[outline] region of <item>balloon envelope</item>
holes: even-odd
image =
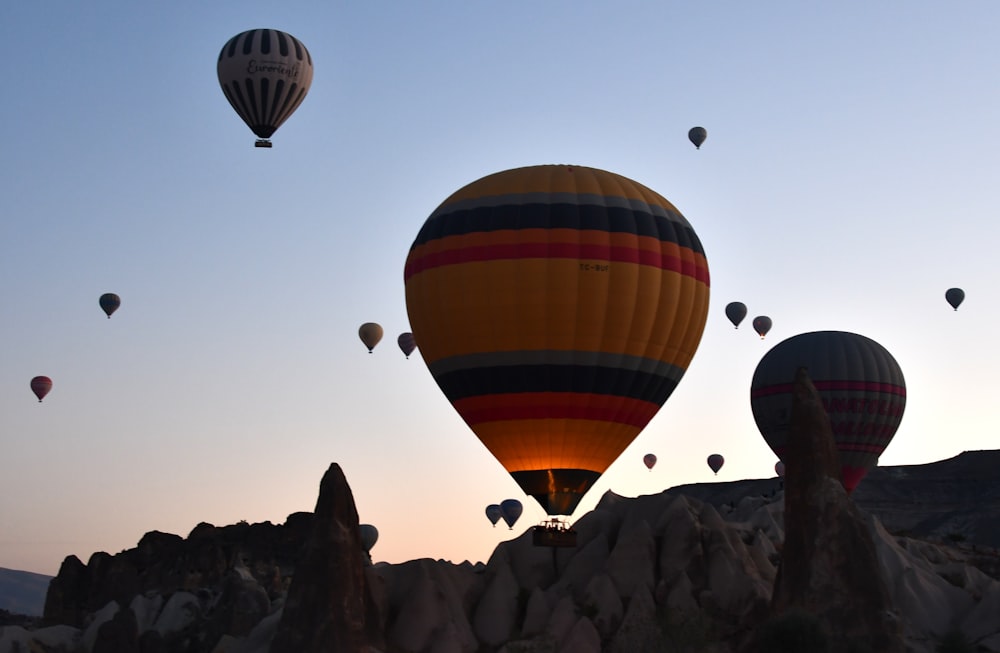
[[[708,465],[712,470],[715,474],[721,469],[724,464],[724,457],[719,454],[713,454],[707,457],[707,461]]]
[[[383,336],[383,329],[379,324],[370,322],[362,324],[359,330],[359,337],[368,349],[369,353],[373,352],[374,347],[379,343]]]
[[[501,519],[502,515],[502,510],[500,504],[490,504],[485,508],[485,513],[490,522],[495,526],[497,522]]]
[[[510,529],[516,523],[523,511],[523,507],[520,501],[515,499],[506,499],[500,503],[501,515],[504,521]]]
[[[950,288],[945,292],[946,301],[956,310],[964,300],[965,294],[963,290],[959,288]]]
[[[52,380],[46,376],[35,376],[30,383],[30,387],[40,403],[50,391],[53,384]]]
[[[887,350],[875,341],[857,334],[835,331],[822,331],[801,334],[783,341],[770,350],[757,365],[751,384],[751,407],[755,421],[766,442],[780,459],[784,459],[788,439],[795,377],[798,369],[805,367],[829,417],[840,460],[842,483],[848,492],[852,491],[868,471],[876,465],[879,457],[893,437],[902,419],[906,398],[905,382],[899,365]]]
[[[398,346],[407,358],[409,358],[410,354],[416,349],[416,343],[413,334],[409,332],[404,332],[398,336],[397,341]]]
[[[379,534],[377,529],[374,525],[368,524],[359,524],[359,531],[362,547],[365,552],[369,553],[378,540]]]
[[[759,316],[753,319],[752,325],[756,333],[763,339],[772,327],[772,322],[770,318],[766,316]]]
[[[707,139],[707,130],[699,125],[690,129],[688,133],[689,140],[696,146],[696,149],[700,149],[701,144]]]
[[[725,311],[726,316],[736,328],[737,328],[747,314],[747,307],[742,302],[731,302],[726,306]]]
[[[657,458],[653,453],[649,453],[644,456],[643,461],[646,467],[651,470],[655,465],[657,461]]]
[[[775,463],[774,470],[778,477],[783,478],[785,474],[785,464],[780,460]]]
[[[404,270],[408,319],[430,372],[455,409],[526,493],[534,497],[550,515],[571,514],[587,490],[638,434],[672,393],[694,354],[704,328],[709,296],[709,272],[702,246],[687,220],[664,197],[625,177],[593,168],[551,165],[507,170],[473,182],[446,199],[425,222],[410,250]]]
[[[256,29],[243,32],[231,38],[222,48],[217,65],[219,83],[227,99],[236,112],[260,139],[269,139],[275,131],[300,105],[309,89],[313,78],[313,64],[309,53],[301,42],[287,33],[271,29]]]
[[[106,314],[109,319],[114,312],[119,308],[121,302],[119,295],[112,293],[105,293],[99,297],[99,305]]]

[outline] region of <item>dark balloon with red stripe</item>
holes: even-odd
[[[36,376],[30,380],[30,387],[40,403],[43,399],[50,391],[53,385],[51,378],[44,376]]]
[[[312,58],[304,45],[290,34],[272,29],[254,29],[237,34],[223,46],[218,59],[217,72],[220,85],[231,106],[257,136],[265,141],[284,123],[303,101],[311,85],[313,74]]]
[[[681,379],[700,341],[708,309],[709,274],[703,248],[690,224],[669,201],[639,183],[607,171],[563,164],[514,169],[494,174],[467,185],[445,200],[424,223],[411,248],[403,269],[409,322],[432,376],[467,424],[528,495],[533,496],[550,515],[570,515],[589,488],[655,415]]]
[[[795,374],[799,368],[805,368],[822,401],[830,420],[841,465],[841,481],[849,493],[854,489],[869,470],[876,466],[878,459],[894,436],[901,422],[906,402],[906,388],[902,372],[897,362],[885,348],[873,340],[857,334],[837,331],[822,331],[801,334],[781,342],[765,355],[756,368],[751,384],[751,407],[755,421],[766,442],[780,459],[784,458],[789,432]]]

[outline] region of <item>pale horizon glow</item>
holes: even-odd
[[[408,330],[401,271],[407,250],[426,217],[454,190],[489,173],[530,164],[561,163],[598,167],[630,177],[665,196],[686,216],[704,244],[711,274],[711,309],[700,348],[672,398],[583,500],[573,519],[592,509],[606,490],[633,497],[688,483],[771,477],[776,459],[752,423],[749,382],[759,358],[780,340],[805,331],[833,329],[858,332],[883,344],[901,364],[909,392],[902,426],[880,461],[885,465],[930,463],[969,450],[996,448],[996,367],[996,179],[1000,177],[997,4],[980,0],[952,6],[923,2],[752,5],[728,1],[703,6],[642,0],[586,4],[566,2],[299,3],[295,8],[257,1],[151,5],[112,0],[97,8],[78,3],[8,3],[0,7],[0,49],[7,64],[0,202],[0,567],[54,575],[65,556],[129,550],[151,529],[187,536],[198,523],[283,522],[290,513],[313,510],[322,474],[336,461],[351,485],[361,521],[380,530],[372,559],[396,563],[416,558],[485,561],[497,544],[544,518],[447,403],[416,352],[406,361],[394,340]],[[263,26],[288,31],[306,44],[316,64],[312,90],[265,151],[230,107],[217,84],[215,66],[220,47],[239,31]],[[489,525],[484,508],[517,497],[526,508],[514,531]],[[369,355],[356,331],[369,320],[385,328],[384,340]],[[27,386],[35,375],[51,376],[54,388],[40,405]],[[738,330],[723,315],[729,301],[743,301],[750,312]],[[97,304],[102,292],[119,293],[123,304],[109,321]],[[757,314],[773,318],[773,330],[761,341],[749,326]],[[967,293],[958,312],[946,304],[943,293],[956,285]],[[686,138],[695,124],[709,132],[699,151]],[[716,477],[705,462],[713,452],[727,461]],[[641,459],[651,451],[659,460],[650,472]]]

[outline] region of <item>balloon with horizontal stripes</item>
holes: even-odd
[[[453,193],[428,218],[411,246],[404,271],[406,301],[410,325],[430,372],[458,413],[528,495],[533,496],[550,515],[571,515],[585,493],[641,431],[669,397],[693,358],[705,325],[709,300],[709,272],[703,248],[690,224],[668,200],[643,185],[610,171],[566,165],[542,165],[503,171],[478,180]]]
[[[305,98],[313,79],[313,64],[310,54],[303,44],[290,34],[272,29],[253,29],[234,36],[223,46],[218,59],[217,70],[219,82],[228,101],[255,134],[266,143],[279,126],[295,111]]]
[[[795,375],[799,368],[805,367],[829,417],[841,466],[841,480],[846,490],[851,492],[878,460],[898,429],[905,409],[906,389],[902,371],[893,356],[879,343],[858,334],[836,331],[820,331],[796,335],[779,343],[762,358],[753,375],[750,395],[752,412],[757,425],[766,442],[778,457],[783,460],[789,433]]]

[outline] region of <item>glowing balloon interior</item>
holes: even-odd
[[[681,379],[699,344],[708,310],[709,272],[702,245],[688,222],[668,200],[642,185],[614,173],[585,167],[550,165],[507,170],[473,182],[446,199],[425,222],[410,250],[403,272],[410,325],[433,377],[465,422],[526,493],[534,497],[550,515],[570,515],[586,492],[653,417]]]

